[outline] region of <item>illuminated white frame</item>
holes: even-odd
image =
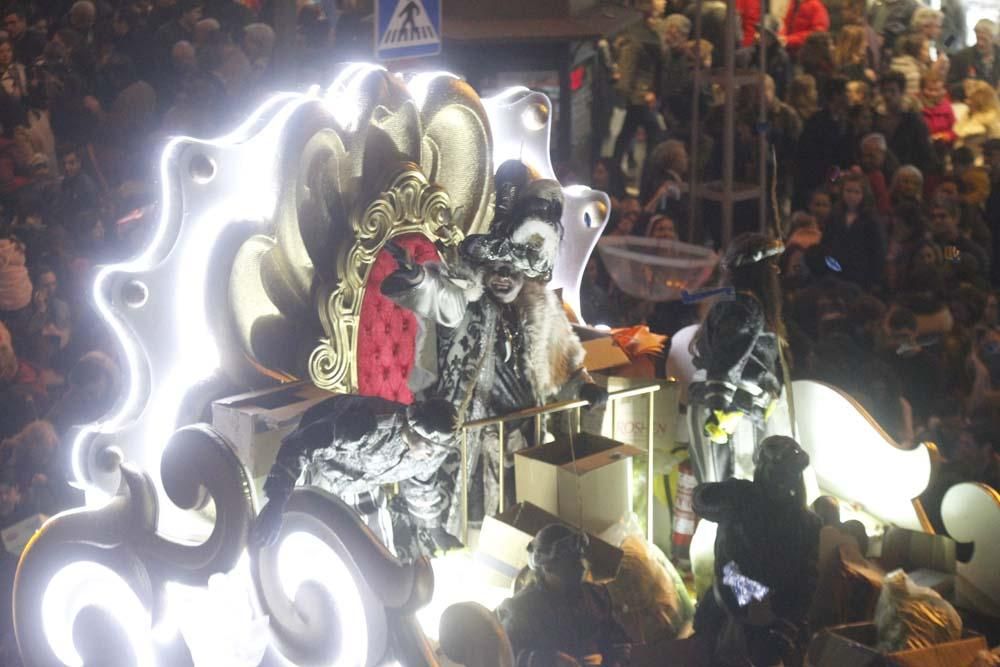
[[[322,102],[344,131],[355,131],[362,113],[361,88],[368,74],[385,71],[380,66],[357,62],[347,66],[324,92],[316,85],[304,93],[281,93],[268,100],[234,131],[210,142],[183,136],[169,141],[159,161],[162,210],[151,242],[135,259],[101,268],[94,282],[93,295],[97,310],[120,344],[126,378],[124,396],[108,417],[79,429],[70,450],[74,482],[84,490],[87,509],[101,508],[114,496],[122,481],[117,464],[128,461],[148,473],[156,488],[160,510],[158,531],[170,538],[196,542],[205,537],[206,528],[173,505],[164,495],[159,462],[169,438],[178,428],[180,410],[193,385],[217,372],[222,360],[207,310],[206,284],[213,248],[225,229],[235,224],[248,225],[247,235],[267,230],[276,210],[280,177],[276,159],[293,113],[307,103]],[[69,633],[75,610],[94,603],[110,613],[121,626],[142,664],[153,664],[151,645],[176,635],[177,628],[165,622],[152,629],[151,616],[125,580],[101,564],[74,560],[54,572],[42,600],[44,633],[57,656],[68,665],[80,662]],[[522,158],[540,178],[555,178],[549,158],[550,102],[544,94],[514,87],[483,101],[492,131],[495,167],[507,159]],[[564,224],[566,231],[551,287],[562,289],[563,299],[579,314],[579,287],[584,267],[607,221],[610,205],[607,195],[581,186],[565,187]],[[344,592],[343,557],[319,541],[292,533],[279,546],[279,568],[287,595],[306,579]],[[439,77],[458,78],[446,72],[416,74],[405,84],[419,110],[424,106],[430,85]],[[362,625],[348,630],[350,636],[368,635],[360,598],[349,591],[342,600],[346,615]],[[228,575],[249,588],[247,567],[238,567]],[[304,560],[289,552],[296,543],[316,557]],[[106,597],[95,592],[95,581],[111,593]],[[345,662],[355,665],[360,655],[350,655]],[[326,559],[317,556],[325,548]]]

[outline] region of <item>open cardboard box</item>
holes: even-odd
[[[484,520],[474,559],[482,566],[489,584],[508,588],[522,569],[527,566],[527,546],[540,529],[552,523],[568,523],[528,502],[515,504],[496,516],[487,516]],[[616,576],[623,554],[621,550],[595,537],[590,535],[586,557],[590,565],[592,578],[597,582],[612,579]]]
[[[967,630],[961,639],[924,648],[887,653],[876,651],[877,633],[875,623],[858,623],[833,627],[816,635],[809,645],[806,662],[807,667],[970,667],[979,651],[987,649],[986,640],[980,635]]]
[[[296,428],[304,412],[315,404],[334,395],[307,382],[302,382],[233,396],[214,401],[212,405],[212,424],[235,448],[239,459],[250,470],[258,495],[275,459],[283,438]]]
[[[602,371],[607,372],[613,369],[626,366],[631,363],[629,357],[622,348],[618,346],[609,332],[581,325],[573,325],[573,330],[577,335],[586,353],[584,360],[584,365],[588,372]]]
[[[552,443],[519,451],[515,455],[515,472],[516,494],[518,502],[529,502],[573,525],[580,525],[588,532],[599,534],[631,513],[631,457],[643,455],[644,451],[611,439],[587,433],[558,434]]]

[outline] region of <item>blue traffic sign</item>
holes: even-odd
[[[375,22],[375,49],[377,59],[390,60],[435,55],[441,51],[441,0],[377,0]]]

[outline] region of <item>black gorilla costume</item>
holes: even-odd
[[[695,619],[695,634],[706,635],[714,642],[716,665],[772,665],[782,661],[787,665],[799,664],[801,650],[808,640],[807,615],[814,594],[817,578],[820,518],[806,508],[802,472],[809,463],[809,457],[793,439],[783,436],[772,436],[763,440],[757,453],[753,481],[733,479],[722,482],[702,484],[695,489],[694,507],[696,514],[719,524],[715,545],[715,582],[699,602]]]

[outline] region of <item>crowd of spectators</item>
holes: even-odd
[[[932,520],[944,489],[958,479],[1000,485],[1000,325],[997,308],[1000,267],[1000,49],[996,22],[984,19],[974,25],[975,43],[964,47],[964,15],[956,10],[945,13],[908,0],[790,0],[783,21],[758,16],[739,1],[738,65],[757,67],[761,40],[765,40],[767,77],[764,85],[742,84],[735,99],[736,181],[755,182],[758,177],[758,132],[766,133],[768,220],[761,226],[756,205],[737,204],[733,233],[763,228],[782,236],[787,246],[781,265],[792,376],[833,383],[856,398],[897,442],[906,445],[927,440],[937,443],[946,463],[927,495]],[[604,143],[614,149],[594,164],[588,183],[611,194],[613,212],[605,235],[665,239],[721,248],[718,207],[690,194],[690,179],[709,183],[721,177],[724,95],[716,69],[702,73],[700,91],[694,88],[694,59],[717,69],[725,51],[724,8],[701,2],[704,38],[700,44],[691,39],[696,2],[647,3],[645,22],[615,41],[610,69],[617,86],[619,134]],[[649,303],[624,293],[595,256],[581,294],[585,319],[614,326],[647,323],[655,332],[669,334],[698,321],[706,304]],[[767,123],[759,123],[760,87],[764,95]],[[690,117],[700,103],[700,123],[694,128]]]
[[[1000,318],[997,301],[1000,272],[1000,48],[995,22],[976,23],[974,44],[965,47],[964,13],[945,1],[945,13],[903,0],[789,0],[783,19],[760,15],[758,1],[735,0],[742,21],[734,42],[740,67],[757,68],[763,39],[767,74],[764,85],[740,88],[736,114],[736,178],[752,182],[765,159],[776,204],[769,214],[787,243],[783,273],[793,374],[831,382],[851,393],[903,444],[933,438],[949,461],[943,480],[974,479],[1000,486]],[[370,56],[371,17],[351,3],[299,3],[290,66],[275,67],[274,2],[243,0],[26,0],[0,4],[0,457],[0,528],[78,504],[66,472],[70,429],[107,413],[123,385],[116,348],[89,300],[95,265],[133,255],[147,240],[158,197],[157,150],[170,135],[213,137],[234,126],[264,95],[280,86],[322,80],[321,64]],[[718,68],[726,51],[725,2],[641,0],[647,19],[613,40],[606,65],[615,93],[605,156],[593,164],[588,183],[612,196],[610,235],[654,237],[720,247],[719,211],[707,205],[691,226],[691,174],[703,182],[718,178],[722,168],[722,92],[711,75],[695,86],[694,63]],[[595,259],[583,294],[586,319],[614,324],[645,323],[668,335],[698,319],[697,307],[624,298]],[[8,619],[1,619],[0,664],[18,665]],[[754,209],[739,207],[736,231],[760,226]],[[0,581],[9,588],[17,557],[7,552],[0,561]],[[704,37],[692,40],[692,22],[700,5]],[[757,151],[757,132],[767,132],[767,154]],[[767,123],[757,121],[761,95],[766,108]]]

